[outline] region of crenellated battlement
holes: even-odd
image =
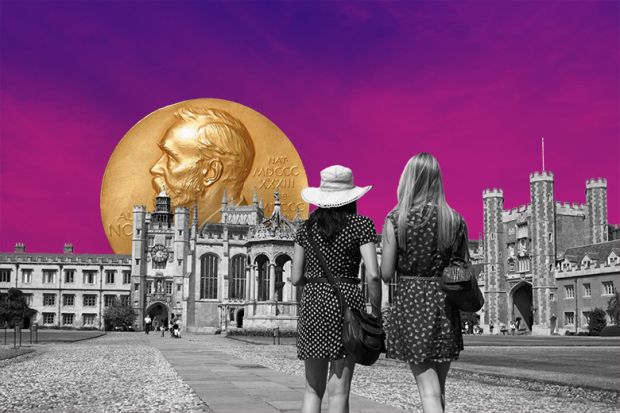
[[[585,204],[572,203],[566,202],[555,202],[555,210],[556,214],[560,215],[564,215],[577,216],[585,217],[586,212],[586,208]]]
[[[607,188],[607,179],[599,177],[599,178],[594,179],[590,179],[586,181],[586,189],[601,188]]]
[[[553,173],[549,171],[545,171],[539,172],[540,171],[536,171],[532,173],[530,173],[530,182],[547,181],[553,182],[554,178],[554,174]]]
[[[176,207],[175,210],[175,214],[184,214],[189,215],[189,209],[185,207]]]
[[[606,260],[601,262],[597,261],[592,261],[589,266],[578,264],[573,264],[567,268],[563,268],[560,266],[556,266],[555,270],[556,274],[560,274],[569,275],[572,273],[582,273],[586,272],[591,273],[596,273],[603,269],[612,269],[620,267],[620,262],[612,263],[608,263]]]
[[[146,212],[146,206],[144,205],[134,205],[133,210],[133,212]]]
[[[585,204],[572,203],[568,202],[561,202],[557,201],[555,202],[556,208],[561,208],[569,210],[581,211],[585,211]]]
[[[522,205],[503,211],[503,217],[502,215],[503,222],[507,222],[511,221],[516,220],[522,217],[524,218],[530,215],[531,211],[531,207],[528,203],[527,205]]]
[[[503,198],[503,190],[500,188],[488,188],[483,191],[483,199],[490,198]]]
[[[520,213],[524,212],[529,211],[530,207],[530,205],[528,204],[526,205],[521,205],[517,207],[509,209],[511,210],[506,211],[510,214],[516,213]]]

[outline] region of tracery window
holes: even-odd
[[[232,299],[245,299],[246,273],[246,266],[247,258],[244,254],[239,254],[234,256],[231,261],[230,276],[230,286],[229,297]]]
[[[217,299],[218,268],[218,257],[213,254],[206,254],[201,257],[201,266],[200,289],[200,299]]]

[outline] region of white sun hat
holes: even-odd
[[[359,199],[370,190],[373,186],[359,187],[354,185],[353,176],[351,169],[340,165],[334,165],[322,170],[320,174],[321,178],[320,187],[308,187],[302,190],[301,195],[303,199],[307,202],[322,208],[333,208],[343,206]]]

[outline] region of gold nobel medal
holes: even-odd
[[[128,131],[115,148],[108,162],[102,182],[100,203],[103,226],[112,249],[119,254],[131,254],[133,205],[146,205],[149,210],[154,209],[154,198],[162,192],[171,197],[172,207],[198,208],[199,228],[208,222],[219,222],[223,198],[230,205],[247,205],[260,200],[264,203],[264,215],[269,217],[274,207],[274,192],[279,188],[282,213],[292,219],[298,211],[302,219],[308,216],[308,205],[301,199],[300,190],[307,186],[307,175],[297,151],[283,132],[267,118],[246,106],[230,101],[203,98],[184,101],[159,109],[142,119]]]

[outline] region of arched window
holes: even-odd
[[[217,299],[218,268],[218,257],[213,254],[206,254],[201,257],[201,266],[200,289],[200,299]]]
[[[240,254],[234,256],[231,261],[230,276],[230,280],[229,287],[230,285],[229,297],[232,299],[245,299],[246,273],[246,263],[247,259],[245,255]]]
[[[257,301],[269,301],[269,259],[264,255],[259,255],[255,260],[257,267],[258,276],[257,289],[258,287],[257,296]]]

